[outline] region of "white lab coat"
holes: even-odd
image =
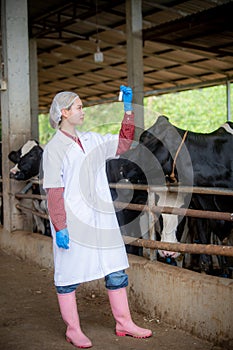
[[[91,132],[85,133],[77,132],[85,153],[78,144],[58,130],[54,136],[45,147],[43,158],[43,169],[44,173],[43,188],[49,188],[64,187],[64,198],[68,230],[70,237],[70,248],[66,250],[58,247],[53,238],[54,264],[54,281],[56,286],[62,286],[74,284],[101,278],[112,272],[128,268],[128,260],[124,244],[118,224],[108,184],[105,168],[106,160],[115,156],[118,144],[118,136],[109,134],[104,136]],[[52,234],[55,238],[55,230],[51,222]]]

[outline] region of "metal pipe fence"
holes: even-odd
[[[127,236],[124,236],[125,243],[131,245],[150,249],[150,259],[155,261],[155,254],[158,249],[183,253],[216,255],[229,256],[233,256],[233,246],[229,246],[209,244],[209,245],[192,243],[193,244],[163,242],[155,240],[155,223],[158,219],[159,215],[163,213],[174,215],[190,216],[190,217],[211,219],[233,221],[233,213],[197,210],[191,209],[162,206],[155,206],[155,193],[167,191],[166,192],[194,193],[212,195],[233,196],[233,191],[228,189],[218,188],[191,187],[179,186],[153,186],[125,184],[109,184],[110,188],[121,189],[130,189],[147,191],[148,195],[148,201],[146,205],[121,202],[114,201],[114,206],[119,209],[126,209],[139,211],[140,212],[148,212],[149,228],[149,235],[150,239],[140,239]],[[20,193],[15,194],[15,199],[27,199],[46,200],[46,196],[42,195],[27,193],[30,188],[28,184],[25,192],[24,188]],[[32,208],[26,207],[24,205],[17,203],[16,208],[20,210],[25,211],[38,216],[44,219],[49,219],[48,215],[45,212],[44,214]]]

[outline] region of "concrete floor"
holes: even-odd
[[[65,326],[60,316],[55,291],[53,285],[53,273],[51,269],[42,268],[31,262],[22,259],[3,250],[0,250],[0,279],[1,283],[0,294],[0,312],[1,316],[0,327],[0,350],[66,350],[75,348],[66,342],[64,337]],[[230,349],[227,345],[222,348],[208,342],[199,339],[175,327],[171,327],[157,319],[150,319],[146,314],[142,314],[132,311],[133,320],[141,326],[151,328],[153,332],[153,337],[148,339],[136,339],[129,337],[117,337],[114,332],[114,322],[106,295],[100,295],[88,292],[81,286],[77,293],[77,301],[83,330],[92,339],[93,349],[100,350],[158,350],[226,350]]]

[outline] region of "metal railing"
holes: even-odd
[[[210,195],[214,195],[233,196],[233,191],[223,188],[199,187],[175,186],[153,186],[141,185],[116,184],[112,183],[109,184],[110,188],[121,189],[131,189],[143,191],[147,191],[148,195],[148,204],[146,205],[129,203],[129,204],[122,202],[114,202],[115,207],[119,209],[127,209],[141,212],[143,211],[148,213],[149,226],[149,240],[135,238],[135,240],[131,237],[124,237],[125,243],[136,246],[150,249],[150,259],[155,260],[155,250],[163,250],[183,253],[217,255],[228,256],[233,256],[233,246],[218,245],[210,244],[200,244],[194,243],[190,244],[184,243],[175,243],[155,241],[155,223],[158,219],[158,216],[163,213],[167,214],[187,216],[197,218],[202,218],[219,220],[232,221],[233,223],[233,213],[210,211],[191,209],[162,206],[155,206],[155,193],[163,192],[180,193],[190,193]]]
[[[140,239],[127,236],[123,236],[125,243],[131,245],[150,249],[150,259],[154,261],[156,249],[183,253],[204,254],[212,255],[233,256],[233,246],[206,244],[208,245],[194,243],[190,244],[184,243],[175,243],[156,241],[155,238],[155,223],[158,219],[158,216],[163,213],[174,215],[179,215],[200,218],[212,219],[229,221],[233,221],[233,213],[188,209],[155,205],[155,193],[162,192],[168,192],[191,193],[213,195],[233,196],[233,191],[221,188],[173,186],[155,186],[124,184],[115,184],[111,183],[108,187],[118,189],[130,189],[147,191],[148,195],[148,200],[146,205],[121,202],[114,201],[114,206],[119,209],[123,209],[135,210],[141,212],[147,212],[149,222],[148,226],[150,239]],[[19,193],[15,194],[15,199],[27,199],[46,200],[46,196],[42,195],[27,193],[33,184],[29,184]],[[20,203],[16,203],[16,208],[23,211],[36,215],[44,219],[50,219],[46,213],[42,213],[32,208],[27,207]]]

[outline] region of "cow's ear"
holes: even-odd
[[[8,159],[14,163],[15,164],[17,164],[20,160],[20,155],[19,151],[11,151],[8,155]]]
[[[164,118],[168,121],[169,121],[169,118],[167,116],[163,115],[160,116]]]

